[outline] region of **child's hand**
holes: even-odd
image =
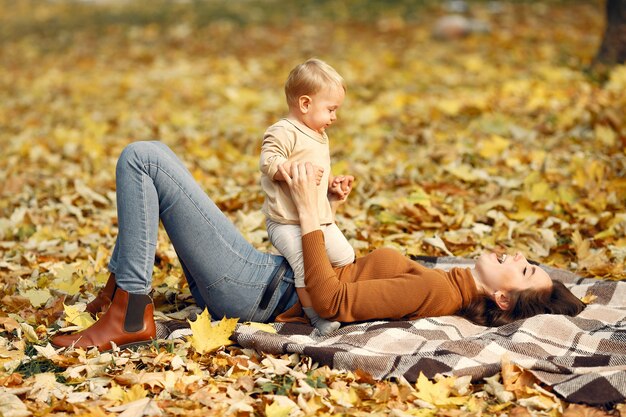
[[[324,169],[321,167],[314,165],[313,164],[314,176],[316,181],[316,185],[318,185],[319,186],[324,173]]]
[[[354,177],[350,175],[341,175],[333,178],[333,179],[329,187],[329,193],[334,194],[340,200],[346,200],[351,191],[353,182],[354,182]]]

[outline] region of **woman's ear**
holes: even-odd
[[[496,291],[494,294],[494,300],[495,302],[501,310],[508,310],[510,306],[510,300],[509,296],[505,293],[501,291]]]
[[[308,112],[311,103],[311,99],[309,95],[304,95],[299,97],[298,102],[300,111],[304,114]]]

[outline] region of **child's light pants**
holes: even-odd
[[[274,246],[288,261],[294,273],[294,279],[296,288],[300,288],[305,287],[304,274],[304,267],[301,236],[301,229],[299,225],[283,224],[267,219],[266,224],[268,234],[270,241]],[[327,255],[333,267],[340,267],[354,262],[355,256],[354,250],[335,223],[327,225],[322,225],[321,228],[324,234]]]

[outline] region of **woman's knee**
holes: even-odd
[[[160,142],[152,141],[137,141],[129,144],[124,148],[119,157],[117,163],[118,172],[120,168],[135,164],[140,166],[142,165],[157,153],[162,151],[161,147],[157,145]]]

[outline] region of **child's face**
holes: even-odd
[[[326,127],[330,126],[337,118],[337,112],[343,102],[346,94],[341,86],[325,88],[313,95],[301,97],[300,107],[302,114],[302,121],[311,129],[319,133],[323,133]]]

